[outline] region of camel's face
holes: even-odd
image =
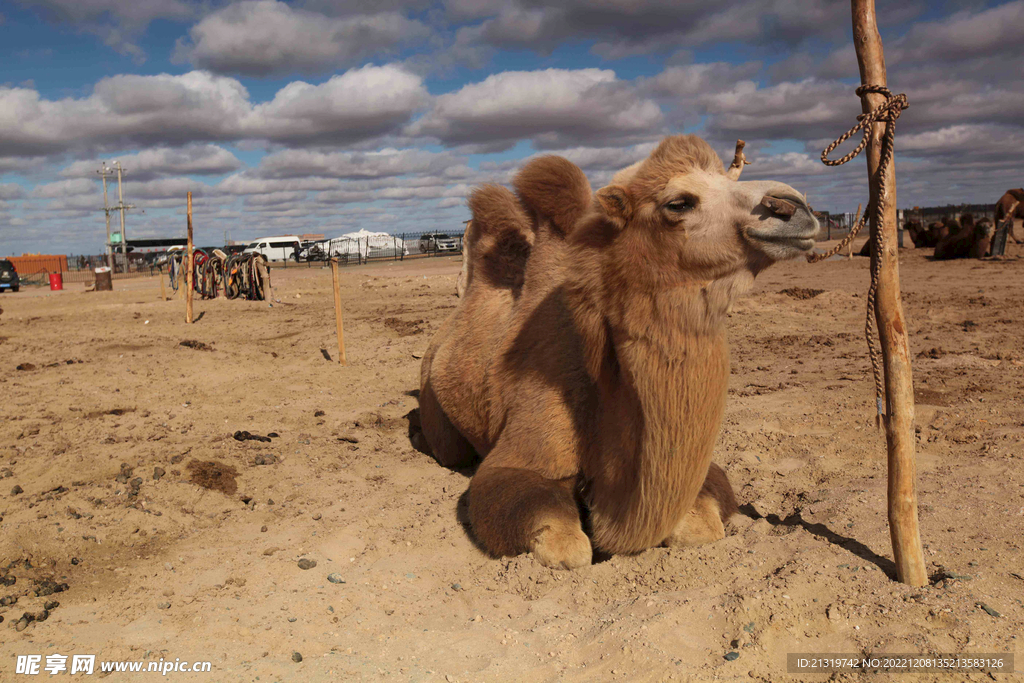
[[[739,241],[773,261],[789,259],[812,250],[819,225],[802,195],[788,185],[773,181],[737,182],[724,175],[702,171],[694,171],[671,179],[660,194],[660,210],[667,224],[687,228],[687,236],[693,248],[726,246]],[[796,209],[792,216],[780,216],[761,204],[765,197],[783,199],[795,205]]]
[[[802,195],[788,185],[772,181],[738,182],[719,172],[692,167],[655,184],[612,186],[597,192],[602,206],[611,213],[618,213],[623,224],[623,233],[641,233],[648,237],[644,242],[662,257],[672,252],[674,262],[688,272],[711,280],[739,270],[751,270],[756,273],[773,262],[797,256],[812,250],[819,225]],[[792,216],[779,215],[761,204],[765,196],[782,199],[795,205]]]

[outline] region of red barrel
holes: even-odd
[[[49,282],[51,291],[56,291],[63,289],[62,273],[50,273],[49,276]]]

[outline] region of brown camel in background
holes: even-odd
[[[949,234],[949,230],[945,223],[941,222],[932,222],[926,228],[921,220],[915,218],[907,221],[904,227],[908,232],[912,241],[916,248],[934,248],[945,237]]]
[[[730,304],[769,264],[811,251],[819,226],[801,194],[779,181],[736,182],[707,142],[690,135],[666,138],[645,161],[616,175],[612,184],[593,194],[583,171],[563,157],[542,157],[527,164],[513,181],[518,196],[493,184],[472,193],[467,285],[458,307],[437,332],[423,360],[419,401],[423,433],[435,457],[445,466],[467,466],[482,457],[469,489],[469,520],[479,544],[496,557],[531,552],[545,566],[571,568],[591,563],[593,547],[608,553],[635,553],[660,544],[684,546],[720,539],[736,504],[727,476],[710,461],[724,412],[729,370],[725,325]],[[761,203],[771,196],[792,204],[794,211],[775,213]],[[583,531],[580,508],[588,510],[590,536]]]
[[[964,258],[981,258],[987,255],[994,232],[993,224],[986,220],[980,221],[976,226],[972,214],[966,213],[961,216],[961,229],[943,239],[936,247],[934,254],[935,260],[944,260]]]
[[[999,199],[995,206],[995,223],[997,227],[1007,216],[1016,201],[1017,207],[1014,213],[1014,218],[1019,218],[1024,219],[1024,189],[1010,189]],[[1011,222],[1009,230],[1009,237],[1019,244],[1021,241],[1016,236],[1013,222]]]

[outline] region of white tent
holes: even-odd
[[[382,232],[372,232],[361,228],[359,231],[345,234],[337,238],[332,239],[327,242],[328,256],[347,256],[351,257],[357,255],[362,259],[378,256],[408,255],[408,250],[401,238]]]

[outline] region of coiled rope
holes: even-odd
[[[867,113],[858,115],[856,125],[825,148],[820,159],[826,166],[840,166],[858,156],[866,147],[871,139],[871,125],[877,122],[887,123],[883,134],[878,169],[878,191],[875,202],[869,202],[848,235],[837,245],[824,253],[807,255],[807,261],[814,263],[827,259],[838,253],[855,238],[869,217],[873,215],[876,227],[873,237],[874,255],[871,271],[871,281],[867,296],[865,332],[874,377],[876,398],[876,425],[881,425],[885,415],[884,404],[884,391],[879,344],[875,333],[876,299],[885,239],[882,222],[886,207],[884,189],[892,168],[896,120],[909,105],[906,94],[893,95],[887,87],[875,85],[861,85],[855,90],[858,97],[871,93],[883,95],[886,99],[882,104]],[[843,157],[834,160],[827,158],[837,147],[855,134],[859,130],[863,130],[862,139],[855,149]]]

